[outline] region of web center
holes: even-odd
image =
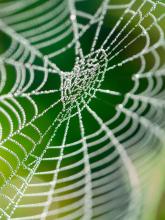
[[[106,55],[104,50],[99,50],[90,54],[83,59],[77,59],[76,63],[72,71],[70,72],[65,72],[63,75],[61,86],[61,92],[63,104],[65,108],[69,108],[71,106],[75,106],[76,103],[79,103],[79,105],[83,104],[83,101],[88,102],[94,97],[97,90],[101,85],[101,83],[104,79],[104,74],[106,70],[107,62]]]

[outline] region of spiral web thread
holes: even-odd
[[[54,1],[22,0],[0,4],[0,29],[5,38],[10,42],[0,55],[0,144],[0,219],[43,219],[114,219],[139,219],[144,208],[143,193],[148,181],[149,174],[158,163],[163,150],[163,145],[165,106],[164,96],[165,96],[164,84],[165,67],[163,57],[165,46],[163,23],[165,19],[165,5],[163,1],[143,0],[115,1],[111,0],[95,1],[91,0],[94,6],[93,10],[89,8],[89,1],[83,0],[58,0]],[[126,81],[131,81],[133,87],[125,91],[110,89],[112,88],[103,82],[114,80],[110,77],[123,69],[122,76],[123,85]],[[69,51],[75,59],[72,71],[64,71],[58,63],[62,56],[62,63],[67,62],[66,58]],[[88,51],[83,48],[84,38],[91,32],[92,38]],[[107,19],[109,23],[113,13],[119,15],[113,27],[105,28]],[[125,69],[129,63],[137,68],[127,70],[131,73],[124,78]],[[103,111],[107,113],[105,119],[96,102],[100,105]],[[88,128],[90,122],[92,129]],[[111,100],[116,100],[114,104]]]

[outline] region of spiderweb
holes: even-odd
[[[42,219],[123,219],[130,220],[139,219],[145,207],[144,202],[145,189],[150,183],[148,178],[153,169],[160,161],[163,150],[163,145],[165,106],[165,94],[164,81],[165,67],[164,60],[165,46],[164,29],[163,25],[165,21],[165,5],[163,1],[143,0],[89,0],[58,0],[52,1],[38,0],[0,2],[0,23],[1,37],[9,47],[1,47],[0,64],[0,207],[0,219]]]

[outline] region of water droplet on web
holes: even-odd
[[[70,18],[73,22],[76,18],[76,15],[75,14],[71,14]]]

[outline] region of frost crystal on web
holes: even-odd
[[[147,189],[150,185],[152,172],[161,162],[164,152],[163,143],[165,120],[165,77],[165,1],[151,0],[29,0],[0,2],[0,38],[4,44],[0,46],[0,219],[34,220],[56,219],[65,220],[78,219],[139,220],[144,211],[146,203],[145,198]]]

